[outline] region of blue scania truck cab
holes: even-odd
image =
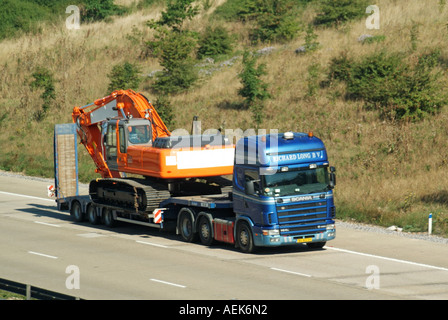
[[[325,146],[323,142],[312,134],[287,132],[280,134],[246,137],[239,140],[236,146],[232,196],[233,208],[236,218],[235,238],[238,245],[244,252],[252,252],[256,246],[276,246],[306,243],[310,248],[322,248],[326,242],[335,238],[335,207],[333,197],[333,192],[336,182],[334,167],[330,167]]]

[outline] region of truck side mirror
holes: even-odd
[[[336,185],[336,176],[335,171],[336,171],[335,167],[330,167],[330,181],[329,186],[332,190]]]
[[[246,181],[245,188],[245,193],[249,195],[254,195],[255,193],[254,181],[252,180],[250,181]]]
[[[245,193],[249,195],[258,195],[259,193],[259,184],[260,180],[248,180],[250,181],[246,181],[245,188]],[[257,186],[256,184],[257,182]]]

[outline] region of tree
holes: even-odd
[[[293,39],[297,34],[300,29],[300,25],[297,19],[297,4],[295,1],[287,0],[252,0],[257,10],[253,14],[253,19],[255,17],[256,25],[250,33],[250,37],[253,42],[262,41],[260,42],[277,41],[288,41]]]
[[[82,16],[83,21],[100,21],[106,19],[106,18],[119,12],[119,6],[115,5],[113,0],[84,0],[84,6]]]
[[[366,0],[322,0],[321,3],[320,13],[316,17],[314,21],[315,25],[331,26],[336,25],[338,26],[347,22],[364,17],[366,13],[366,9],[370,2]]]
[[[232,38],[224,27],[219,26],[214,28],[207,27],[199,42],[198,57],[200,59],[207,57],[214,57],[231,53],[233,49],[233,40]]]
[[[180,31],[185,20],[192,18],[199,13],[199,8],[193,5],[194,0],[172,0],[168,2],[166,10],[162,12],[161,18],[157,21],[152,20],[149,23],[152,28],[157,29],[158,26],[166,26],[176,31]]]
[[[253,53],[246,51],[243,55],[243,69],[239,76],[243,85],[243,87],[239,89],[238,94],[245,98],[245,103],[253,113],[253,117],[257,127],[262,123],[264,117],[263,110],[263,101],[271,97],[267,89],[268,85],[261,80],[261,76],[268,74],[265,71],[266,64],[261,64],[256,67],[257,58]]]
[[[38,67],[32,75],[34,79],[30,84],[30,88],[33,90],[40,89],[44,89],[40,97],[42,98],[43,102],[42,109],[35,113],[35,117],[37,121],[41,121],[45,116],[56,98],[54,80],[53,74],[47,69],[42,67]]]
[[[199,12],[198,8],[192,5],[193,0],[173,0],[169,2],[166,10],[162,12],[161,18],[157,21],[151,20],[147,24],[156,31],[155,35],[153,40],[147,42],[148,47],[153,54],[159,58],[159,63],[164,69],[156,75],[157,78],[154,87],[159,92],[165,94],[181,92],[191,87],[197,79],[198,76],[194,69],[194,59],[197,42],[197,34],[187,30],[183,30],[182,27],[184,21],[193,17]]]
[[[137,66],[128,62],[123,63],[125,64],[118,64],[113,67],[111,72],[108,76],[110,79],[110,83],[108,87],[108,93],[117,90],[123,90],[128,89],[137,90],[142,80],[142,79],[139,75],[140,71]]]
[[[167,127],[171,127],[174,126],[175,122],[175,117],[171,103],[167,97],[163,95],[158,97],[157,98],[154,104],[154,108],[158,111],[157,112]]]
[[[197,73],[194,68],[194,48],[195,50],[197,40],[193,34],[188,32],[169,32],[164,38],[160,40],[158,49],[160,50],[159,61],[164,70],[157,74],[157,78],[154,87],[158,92],[165,94],[181,92],[189,88],[195,83],[198,78]]]

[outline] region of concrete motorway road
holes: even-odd
[[[417,240],[394,235],[363,231],[337,226],[337,237],[321,250],[309,250],[304,246],[262,249],[256,254],[244,254],[229,245],[217,245],[210,247],[183,242],[177,235],[141,226],[123,224],[114,229],[73,222],[68,212],[57,211],[54,201],[48,198],[46,188],[52,182],[0,174],[0,277],[87,299],[227,300],[232,299],[256,300],[339,299],[448,299],[448,245],[424,240]],[[79,288],[69,288],[74,274],[68,266],[75,266],[79,272]]]

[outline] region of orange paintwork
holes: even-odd
[[[227,175],[233,174],[233,161],[228,161],[226,165],[214,165],[212,160],[208,167],[189,168],[179,168],[178,163],[167,163],[167,157],[174,159],[179,159],[181,154],[185,152],[196,152],[198,156],[210,152],[215,152],[226,153],[229,155],[234,153],[234,146],[231,145],[223,147],[188,148],[176,149],[163,149],[150,147],[136,146],[129,146],[126,154],[119,153],[118,160],[118,165],[119,171],[166,179],[190,178],[195,177],[205,177]]]

